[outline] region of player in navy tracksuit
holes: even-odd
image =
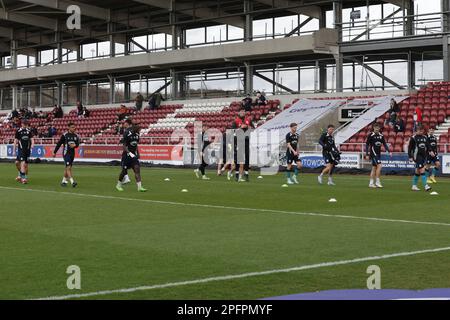
[[[373,132],[368,135],[366,142],[366,149],[365,147],[366,155],[366,159],[370,159],[372,163],[372,170],[370,175],[370,179],[369,188],[383,188],[380,179],[382,166],[381,159],[381,147],[384,146],[385,150],[391,155],[389,148],[386,142],[384,136],[380,132],[381,126],[376,122],[373,127]]]
[[[430,128],[428,134],[428,143],[430,148],[426,166],[428,173],[428,184],[433,183],[437,183],[435,177],[439,169],[441,164],[440,164],[438,152],[438,140],[436,136],[434,134],[434,128]]]
[[[24,119],[20,128],[16,131],[14,143],[14,149],[18,151],[16,151],[17,156],[16,159],[16,167],[19,171],[16,181],[20,182],[24,184],[28,183],[28,158],[30,157],[33,146],[33,135],[32,130],[29,126],[28,120]]]
[[[323,184],[323,175],[328,174],[328,185],[335,185],[332,178],[335,166],[339,163],[340,159],[340,153],[335,144],[333,134],[335,129],[334,125],[329,125],[326,132],[322,134],[319,140],[319,144],[322,146],[322,150],[324,161],[326,166],[318,177],[319,184]]]
[[[415,174],[413,179],[412,191],[421,191],[417,186],[419,178],[420,176],[426,191],[430,191],[431,187],[427,183],[427,177],[425,173],[425,169],[428,156],[431,149],[429,145],[428,137],[424,134],[424,130],[422,126],[418,124],[416,133],[410,140],[408,148],[408,153],[410,160],[415,162]]]
[[[73,188],[77,186],[77,182],[73,178],[72,168],[75,157],[75,150],[79,147],[80,143],[80,139],[76,133],[76,128],[74,123],[68,123],[68,131],[62,135],[56,146],[54,150],[53,157],[56,157],[56,155],[61,146],[63,146],[63,157],[65,165],[64,175],[60,186],[66,187],[69,180]]]

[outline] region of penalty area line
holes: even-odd
[[[132,293],[134,292],[168,288],[209,283],[213,282],[234,280],[239,279],[276,274],[286,273],[329,267],[352,264],[369,261],[382,260],[399,257],[412,256],[431,253],[450,251],[450,247],[441,247],[443,248],[428,249],[415,251],[405,252],[358,258],[353,259],[319,263],[315,264],[298,266],[284,269],[276,269],[257,272],[253,272],[238,274],[219,276],[186,281],[174,282],[129,288],[107,290],[78,294],[74,294],[58,296],[52,296],[34,299],[32,300],[61,300],[83,298],[116,294]]]
[[[380,222],[403,223],[407,224],[430,225],[443,226],[450,227],[450,223],[427,221],[407,220],[371,217],[331,214],[307,212],[301,212],[269,209],[257,208],[239,207],[216,205],[193,203],[188,203],[169,201],[146,199],[129,198],[112,196],[79,193],[75,193],[36,189],[25,189],[13,187],[8,187],[0,186],[0,189],[7,190],[27,192],[34,192],[82,197],[97,199],[104,199],[122,201],[131,201],[143,203],[157,204],[161,205],[184,206],[202,208],[226,210],[236,211],[255,212],[275,214],[283,214],[304,216],[321,217],[340,219],[348,219]]]

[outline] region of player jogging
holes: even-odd
[[[130,127],[124,130],[123,139],[123,150],[121,162],[122,169],[116,186],[116,189],[121,192],[124,191],[122,182],[127,174],[128,169],[132,169],[134,172],[137,185],[138,192],[146,192],[147,190],[142,186],[139,157],[138,146],[140,138],[140,127],[133,123]]]
[[[206,133],[207,127],[203,125],[202,129],[202,133],[198,137],[200,145],[199,153],[199,157],[201,161],[201,163],[198,168],[194,170],[195,176],[199,179],[201,174],[201,179],[204,180],[210,180],[210,178],[206,176],[205,171],[205,170],[208,165],[205,161],[205,150],[211,143],[211,141]]]
[[[18,171],[18,175],[16,181],[26,184],[28,183],[28,159],[31,155],[31,151],[34,145],[34,141],[32,132],[27,119],[22,120],[21,128],[18,129],[15,134],[14,146],[14,150],[16,150],[17,157],[16,158],[16,167]]]
[[[297,179],[298,173],[302,166],[302,164],[299,155],[299,140],[300,136],[297,132],[297,123],[290,123],[290,132],[286,135],[286,139],[287,151],[286,150],[287,168],[286,172],[287,178],[287,184],[299,184]],[[295,164],[294,169],[294,175],[291,175],[293,164]]]
[[[381,158],[381,148],[383,145],[386,151],[391,157],[393,153],[390,153],[389,148],[386,142],[384,136],[380,132],[381,127],[377,122],[373,126],[373,132],[367,136],[365,151],[367,160],[370,159],[372,163],[372,168],[370,176],[369,188],[383,188],[380,179],[382,167]]]
[[[434,128],[430,128],[428,134],[428,143],[430,148],[429,153],[427,159],[426,171],[428,172],[428,179],[427,184],[433,183],[437,183],[436,179],[435,178],[439,168],[441,164],[440,163],[438,153],[438,140],[436,136],[434,134]]]
[[[412,137],[411,137],[408,148],[408,153],[410,160],[415,162],[415,174],[413,178],[412,191],[421,191],[417,186],[419,178],[420,176],[426,192],[432,189],[427,183],[427,177],[425,173],[425,167],[428,156],[430,151],[430,147],[428,143],[428,137],[424,134],[424,130],[422,126],[418,124],[416,134]]]
[[[77,183],[73,177],[72,168],[75,157],[75,150],[79,147],[80,141],[79,136],[75,133],[76,129],[75,124],[70,122],[68,125],[68,131],[62,135],[55,148],[53,153],[53,157],[56,157],[56,155],[61,146],[63,146],[63,157],[65,165],[64,175],[61,184],[62,187],[66,187],[69,179],[72,187],[76,187]]]
[[[322,147],[322,151],[324,160],[326,166],[318,177],[319,184],[323,184],[323,175],[328,174],[328,185],[332,186],[335,185],[332,178],[335,166],[339,163],[340,157],[340,153],[336,147],[333,135],[335,129],[334,125],[330,124],[327,128],[327,131],[322,134],[319,140],[319,143]]]
[[[129,128],[132,124],[132,120],[129,118],[122,123],[121,131],[122,135],[122,136],[119,143],[122,145],[123,145],[123,132]],[[128,172],[127,172],[122,181],[122,185],[123,185],[127,184],[131,182],[131,180],[129,177]]]
[[[227,130],[223,133],[221,146],[222,152],[222,157],[219,162],[217,175],[220,176],[228,169],[227,175],[227,179],[231,181],[232,175],[234,168],[234,164],[232,152],[233,152],[233,143],[234,139],[233,134],[233,130]]]

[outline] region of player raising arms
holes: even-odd
[[[146,192],[148,189],[143,188],[141,178],[139,158],[138,146],[140,138],[140,128],[137,124],[132,124],[131,119],[128,119],[130,127],[124,130],[123,139],[123,150],[121,162],[122,170],[119,176],[119,179],[116,186],[116,189],[121,192],[124,191],[122,182],[127,174],[127,170],[131,168],[134,172],[137,185],[138,192]]]
[[[373,126],[373,133],[369,134],[367,138],[365,150],[366,154],[366,159],[370,159],[372,163],[372,168],[370,176],[369,188],[384,188],[381,184],[380,178],[382,166],[381,161],[381,147],[384,146],[386,151],[392,156],[392,153],[390,153],[389,148],[386,142],[384,136],[380,132],[381,127],[377,122]]]
[[[56,155],[61,146],[63,146],[63,157],[65,165],[64,175],[60,186],[66,187],[69,180],[73,188],[77,187],[77,183],[73,177],[72,168],[75,157],[75,150],[79,147],[80,141],[79,137],[76,133],[76,128],[74,123],[70,122],[68,125],[68,131],[62,135],[55,148],[53,153],[53,157],[56,157]]]
[[[323,175],[328,174],[328,185],[335,185],[332,178],[335,166],[339,163],[340,158],[340,154],[335,144],[333,134],[336,126],[330,124],[327,128],[327,131],[323,133],[319,140],[319,144],[322,146],[322,150],[323,156],[326,166],[318,177],[319,184],[323,184]]]
[[[419,178],[421,175],[422,183],[425,187],[425,191],[429,191],[432,189],[427,183],[427,178],[425,172],[425,166],[430,149],[427,136],[424,134],[424,130],[422,126],[418,125],[416,129],[416,134],[411,137],[408,148],[408,153],[410,160],[415,162],[415,174],[413,179],[412,191],[421,191],[417,186]]]
[[[18,171],[18,175],[16,181],[26,184],[28,183],[28,158],[30,157],[31,153],[34,143],[32,131],[29,124],[27,119],[22,120],[21,128],[18,129],[15,134],[14,149],[17,150],[16,167]]]
[[[286,139],[287,151],[286,150],[287,166],[286,174],[287,176],[287,184],[297,184],[299,183],[297,179],[298,173],[302,166],[302,164],[299,155],[299,135],[297,132],[297,123],[290,123],[290,132],[286,135]],[[294,171],[294,175],[291,177],[292,167],[295,162]]]
[[[426,167],[428,174],[428,179],[427,184],[433,183],[437,183],[436,179],[435,178],[439,168],[440,168],[440,163],[438,153],[438,142],[437,138],[434,134],[434,128],[430,128],[428,132],[428,142],[430,149],[427,160],[427,164]]]

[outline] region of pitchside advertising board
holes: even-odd
[[[181,165],[183,164],[183,147],[179,146],[152,145],[152,146],[139,146],[140,160],[143,162],[158,164]],[[82,146],[77,149],[76,160],[82,162],[108,162],[116,160],[120,160],[123,150],[122,146],[92,145]],[[53,158],[54,145],[35,145],[31,153],[31,158],[36,158],[59,161],[62,161],[61,151],[60,150],[56,158]],[[1,158],[14,158],[17,156],[13,145],[4,145],[0,147],[0,154]]]
[[[301,159],[303,168],[309,168],[313,169],[321,167],[325,165],[322,153],[301,153]],[[360,168],[361,164],[361,158],[360,154],[356,153],[341,153],[341,160],[339,164],[339,168]]]
[[[446,174],[450,174],[450,155],[443,155],[442,158],[442,173]]]

